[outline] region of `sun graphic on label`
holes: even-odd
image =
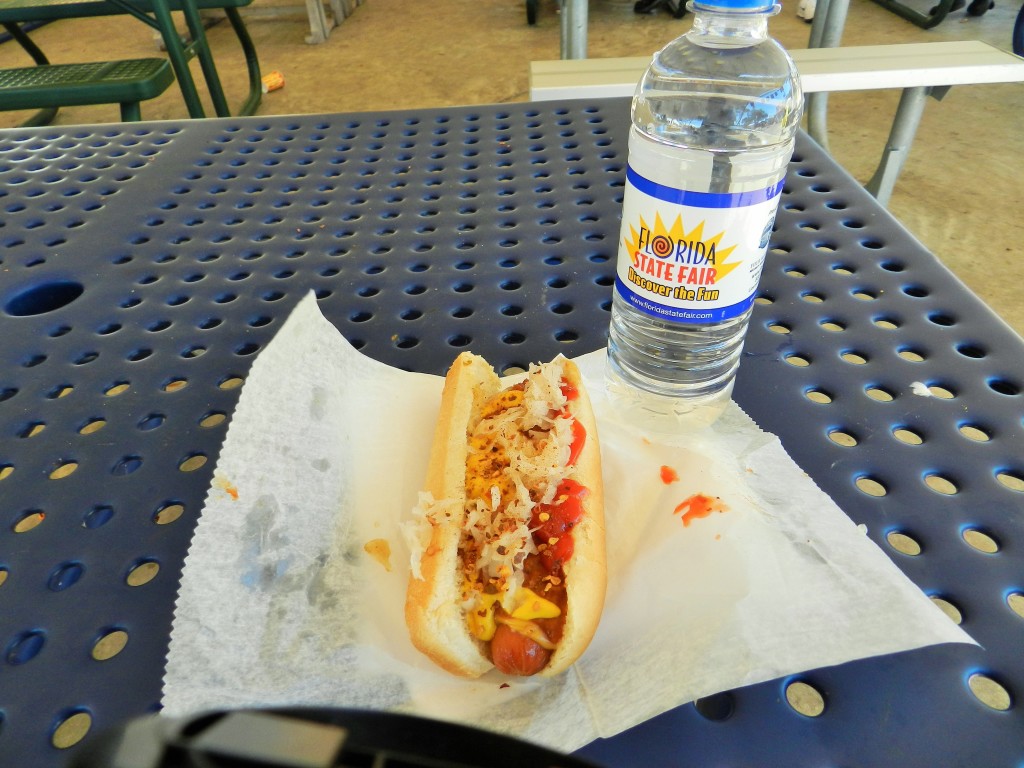
[[[656,213],[653,226],[640,215],[638,226],[630,225],[630,234],[623,241],[634,267],[639,269],[644,261],[650,257],[679,265],[688,265],[696,267],[714,266],[714,282],[720,282],[742,262],[729,260],[737,246],[722,247],[724,231],[710,237],[704,235],[704,221],[700,221],[687,233],[681,215],[677,216],[670,227],[666,227],[660,215]]]

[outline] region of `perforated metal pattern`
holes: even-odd
[[[111,62],[96,62],[52,65],[44,67],[38,66],[0,70],[0,88],[68,87],[73,84],[92,83],[102,80],[133,81],[148,78],[161,68],[162,61],[158,59],[136,59]]]
[[[441,373],[456,353],[469,347],[503,367],[600,348],[605,341],[625,158],[628,105],[614,101],[322,116],[10,132],[0,138],[0,351],[0,608],[3,612],[0,754],[22,764],[57,765],[83,735],[155,707],[180,568],[230,414],[251,361],[302,295],[314,289],[326,316],[366,354],[401,368]],[[946,601],[985,648],[945,647],[857,663],[738,691],[679,709],[584,752],[611,764],[708,765],[753,762],[795,765],[885,764],[897,744],[902,765],[1004,765],[1023,756],[1019,651],[1024,632],[1021,556],[1021,344],[819,150],[802,139],[781,210],[736,398],[928,593]],[[870,496],[855,485],[863,476],[885,487],[886,496]],[[978,673],[1002,687],[982,704]],[[938,396],[912,395],[914,380]]]

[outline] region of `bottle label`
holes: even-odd
[[[687,323],[715,323],[742,315],[753,303],[783,184],[782,180],[767,188],[751,192],[729,193],[709,193],[680,190],[651,181],[628,166],[623,208],[623,219],[617,262],[616,291],[633,307],[659,319]]]

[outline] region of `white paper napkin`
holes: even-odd
[[[213,708],[277,705],[341,706],[399,711],[478,725],[567,751],[616,733],[694,698],[810,669],[945,642],[974,642],[922,594],[791,460],[775,437],[762,431],[734,404],[714,427],[690,438],[684,447],[659,444],[616,423],[603,396],[603,352],[578,359],[598,417],[604,467],[609,580],[606,607],[594,642],[576,665],[558,679],[507,679],[494,672],[472,682],[444,673],[413,649],[402,616],[410,562],[398,526],[410,516],[423,480],[442,386],[441,377],[401,372],[359,354],[323,317],[312,295],[304,299],[254,363],[230,426],[184,569],[164,682],[164,712],[177,716]],[[685,521],[677,507],[696,493],[720,499],[724,511]]]

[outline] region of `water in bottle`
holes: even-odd
[[[729,401],[786,170],[802,110],[802,94],[794,64],[782,47],[768,36],[767,22],[780,7],[761,0],[695,0],[690,6],[695,15],[691,30],[658,52],[637,87],[633,100],[627,175],[608,348],[607,390],[620,415],[642,428],[659,433],[674,433],[704,426],[716,420]]]

